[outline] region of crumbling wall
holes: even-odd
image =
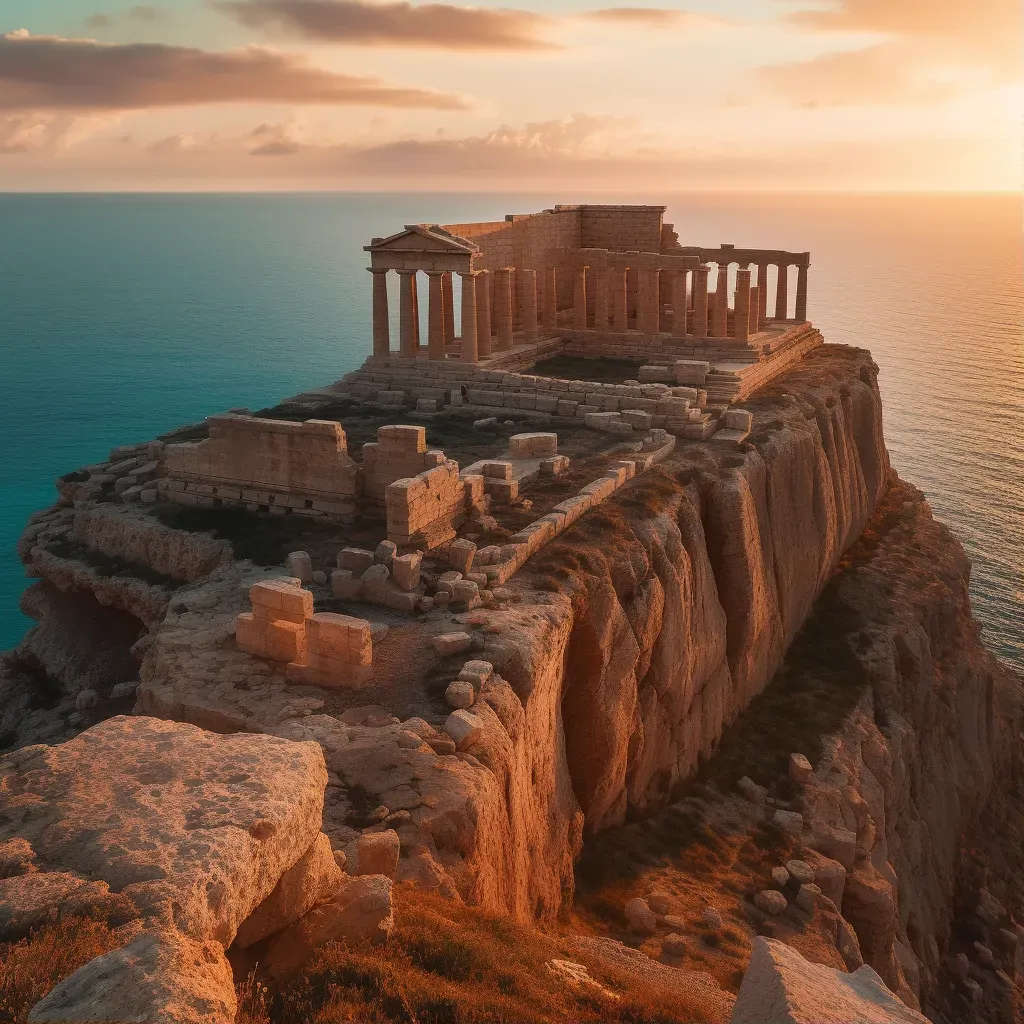
[[[347,438],[340,422],[324,420],[292,422],[229,414],[209,418],[210,437],[200,443],[167,445],[164,453],[167,475],[159,487],[167,499],[183,504],[245,503],[255,508],[260,505],[336,515],[351,515],[360,489],[359,469],[347,452]]]
[[[388,486],[386,492],[387,525],[388,539],[401,546],[421,541],[428,548],[436,547],[454,538],[457,525],[467,508],[467,482],[460,478],[458,462],[446,460],[441,464],[411,478],[398,480]]]
[[[388,486],[396,481],[416,476],[445,462],[444,452],[427,449],[425,428],[420,426],[402,425],[389,425],[378,428],[377,441],[363,444],[363,482],[365,498],[383,504]]]

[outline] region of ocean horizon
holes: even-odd
[[[552,194],[434,193],[129,193],[0,193],[0,367],[8,386],[0,414],[0,471],[6,494],[0,510],[0,651],[14,646],[32,623],[17,608],[27,580],[13,547],[30,514],[55,501],[54,478],[84,464],[102,461],[113,446],[139,441],[234,406],[262,407],[298,391],[333,381],[362,362],[370,350],[370,282],[362,246],[409,223],[488,220],[581,199]],[[809,315],[827,341],[870,349],[880,367],[886,436],[894,467],[925,493],[937,517],[950,527],[974,561],[970,592],[987,642],[997,656],[1024,668],[1024,288],[1020,196],[1001,194],[696,194],[636,197],[616,192],[613,201],[664,202],[683,244],[759,246],[811,252]]]

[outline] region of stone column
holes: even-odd
[[[475,363],[479,360],[478,335],[478,321],[476,271],[460,272],[462,280],[461,299],[461,361]]]
[[[768,276],[768,263],[759,263],[757,271],[758,302],[757,309],[757,329],[762,330],[765,326],[767,318]]]
[[[775,318],[783,320],[787,319],[788,305],[788,265],[778,264],[778,278],[776,295]]]
[[[756,285],[751,286],[750,301],[750,313],[749,322],[751,335],[756,334],[760,329],[759,322],[760,287]]]
[[[587,308],[587,289],[586,278],[588,267],[576,268],[574,283],[574,316],[573,325],[575,330],[586,330],[588,325]]]
[[[477,335],[478,355],[481,360],[490,358],[492,351],[491,305],[491,275],[489,269],[477,272],[475,279],[477,310]]]
[[[609,271],[605,268],[598,268],[595,272],[594,325],[594,329],[598,331],[607,331],[609,327]]]
[[[734,335],[737,340],[748,341],[750,336],[751,304],[751,273],[749,269],[739,267],[737,271],[734,308],[735,310]]]
[[[530,343],[535,343],[538,338],[538,311],[537,274],[535,270],[522,270],[518,272],[522,298],[522,324],[526,339]]]
[[[450,271],[442,274],[442,287],[444,303],[444,310],[443,325],[445,346],[450,345],[453,341],[455,336],[454,315],[454,300],[453,275]]]
[[[440,271],[425,271],[429,281],[428,300],[428,352],[430,360],[443,360],[445,356],[446,339],[445,334],[445,312],[443,279],[445,275]]]
[[[494,351],[498,352],[510,350],[513,345],[512,268],[502,268],[494,272],[494,304],[492,312],[496,334],[496,342],[494,346]]]
[[[685,271],[676,271],[671,274],[671,300],[673,311],[672,335],[677,338],[684,338],[686,334],[686,316],[687,294],[686,281],[687,275]]]
[[[659,274],[658,270],[644,269],[639,272],[638,279],[638,317],[637,330],[645,334],[658,334],[660,327],[660,301]]]
[[[692,335],[698,338],[708,338],[708,281],[710,270],[709,265],[700,265],[693,272],[693,320]]]
[[[612,331],[616,333],[626,333],[628,328],[627,289],[627,270],[612,268],[605,273],[610,293],[611,321]]]
[[[807,300],[808,266],[799,266],[797,284],[795,317],[797,321],[806,321],[807,317]]]
[[[372,317],[373,339],[373,357],[387,359],[390,354],[390,331],[387,286],[387,279],[388,269],[367,268],[372,275]]]
[[[400,356],[406,358],[415,358],[418,353],[420,338],[416,276],[416,270],[399,270],[400,314]]]
[[[558,297],[557,290],[557,273],[556,268],[546,268],[541,274],[542,304],[542,323],[545,328],[552,330],[557,328]]]
[[[716,279],[716,288],[712,304],[711,317],[710,336],[716,338],[727,338],[728,306],[728,264],[719,264]]]

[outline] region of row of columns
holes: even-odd
[[[515,324],[513,275],[517,275],[521,299],[521,322],[527,341],[535,341],[538,335],[540,315],[536,271],[504,268],[492,272],[487,270],[458,272],[462,279],[461,300],[461,361],[476,362],[513,347]],[[427,354],[430,360],[445,360],[448,349],[455,340],[453,276],[451,272],[427,270],[428,285]],[[421,349],[419,295],[415,269],[397,270],[399,281],[399,357],[416,358]],[[370,267],[373,278],[373,352],[375,357],[388,358],[391,352],[390,317],[387,281],[388,269]],[[554,315],[549,316],[549,305],[554,302],[553,284],[546,289],[544,319],[553,327]]]
[[[710,265],[701,265],[691,270],[665,270],[641,268],[635,271],[636,329],[643,334],[660,334],[662,313],[662,278],[668,276],[668,290],[673,311],[672,335],[679,337],[735,338],[745,340],[765,327],[768,317],[768,264],[758,264],[756,284],[748,267],[738,267],[731,311],[728,284],[728,265],[720,264],[714,291],[709,290]],[[619,268],[595,268],[581,266],[575,270],[573,325],[575,330],[590,330],[590,313],[593,309],[593,329],[624,333],[629,322],[630,270]],[[779,267],[774,318],[786,320],[788,305],[788,268]],[[798,321],[806,320],[807,286],[807,267],[799,267],[795,313]],[[592,282],[595,292],[592,302],[587,290]],[[730,310],[732,314],[732,330],[730,334]]]

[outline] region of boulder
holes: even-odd
[[[811,883],[815,881],[815,871],[808,863],[802,860],[794,859],[786,862],[786,870],[793,881],[800,885]]]
[[[357,877],[347,877],[332,901],[315,908],[272,940],[264,958],[264,966],[274,978],[286,977],[301,967],[317,947],[333,941],[384,943],[394,927],[391,879],[377,875]]]
[[[671,898],[667,893],[660,891],[653,891],[648,895],[647,902],[648,906],[659,916],[663,916],[670,913],[671,909]]]
[[[838,862],[849,872],[853,870],[856,859],[857,836],[855,832],[841,827],[833,826],[823,823],[816,823],[814,830],[812,844],[822,855]]]
[[[653,934],[657,928],[657,917],[646,901],[640,898],[632,898],[625,904],[624,913],[631,928],[635,931],[642,934]]]
[[[789,776],[793,781],[801,784],[807,782],[813,773],[813,769],[808,759],[802,753],[791,753],[788,765],[788,770]]]
[[[449,684],[445,694],[448,705],[458,709],[469,709],[475,701],[475,695],[473,686],[471,682],[459,679]]]
[[[393,880],[397,872],[401,843],[397,832],[390,829],[380,832],[361,833],[357,841],[357,858],[354,876],[367,876],[380,875]]]
[[[472,636],[464,631],[437,635],[431,639],[431,643],[437,653],[443,656],[462,652],[470,647],[472,643]]]
[[[813,912],[818,897],[822,895],[819,887],[813,883],[801,884],[796,899],[796,904],[801,909],[809,913]]]
[[[675,958],[680,958],[684,956],[686,951],[686,940],[684,936],[676,933],[671,933],[663,938],[662,947],[662,952],[666,957]]]
[[[71,913],[102,914],[113,907],[109,887],[106,882],[89,880],[73,873],[59,872],[38,872],[0,880],[0,940],[11,941],[27,935],[29,931]],[[131,907],[130,901],[122,898],[122,904]]]
[[[755,895],[754,899],[754,903],[757,908],[766,913],[775,916],[781,915],[786,911],[788,904],[786,897],[776,890],[763,890]]]
[[[330,900],[342,880],[342,872],[335,860],[328,837],[321,833],[299,861],[283,874],[271,894],[264,899],[241,925],[235,939],[235,944],[241,948],[246,948],[293,922],[318,904]]]
[[[444,729],[460,751],[478,741],[483,735],[483,722],[479,717],[463,709],[459,709],[453,712],[448,718],[445,723]]]
[[[171,927],[152,932],[146,932],[122,948],[95,958],[57,986],[29,1012],[29,1024],[70,1024],[74,1022],[98,1022],[117,1024],[158,1021],[162,1024],[233,1024],[237,1007],[231,967],[219,942],[211,940],[199,941],[187,938]]]
[[[774,823],[792,835],[799,836],[803,829],[803,817],[801,813],[787,810],[780,809],[775,811],[772,819]]]
[[[839,908],[842,904],[847,875],[847,870],[841,863],[813,850],[805,851],[803,859],[813,870],[814,874],[813,881],[830,900]]]
[[[190,725],[144,717],[118,717],[104,721],[61,745],[25,747],[0,759],[0,843],[20,837],[34,850],[41,876],[65,875],[80,887],[85,879],[107,886],[135,908],[135,917],[173,923],[177,930],[200,943],[210,938],[228,946],[242,923],[271,894],[284,873],[300,860],[320,834],[327,773],[320,745],[257,734],[216,735]],[[66,903],[67,889],[53,888],[51,907]]]
[[[784,889],[791,879],[788,871],[785,867],[777,866],[772,869],[771,875],[773,883],[780,889]]]
[[[806,961],[798,952],[781,942],[755,936],[750,962],[742,982],[731,1018],[731,1024],[849,1024],[856,1021],[865,1024],[928,1024],[925,1017],[907,1006],[887,989],[879,976],[869,967],[865,966],[850,974]]]
[[[713,931],[718,931],[723,928],[724,922],[721,914],[714,906],[708,905],[702,913],[702,920],[706,927]]]

